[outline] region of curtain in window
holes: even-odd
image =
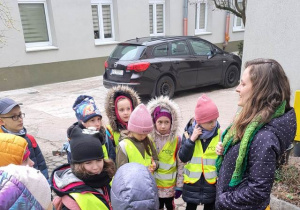
[[[43,3],[19,3],[19,8],[21,19],[23,30],[25,41],[25,43],[43,42],[47,42],[49,41],[49,37],[47,28],[47,24],[44,5]]]
[[[200,7],[199,22],[199,29],[205,29],[205,21],[206,13],[205,15],[206,9],[206,3],[200,3]]]
[[[242,19],[240,17],[236,17],[236,25],[237,27],[241,27],[242,25]]]
[[[150,27],[150,34],[151,34],[155,33],[153,31],[153,5],[149,5],[149,13]]]
[[[92,15],[93,21],[94,37],[95,39],[99,39],[100,37],[99,22],[98,6],[96,5],[92,5]]]
[[[242,25],[242,19],[240,17],[236,17],[236,26],[241,27]],[[243,7],[242,2],[238,2],[238,5],[241,9]]]
[[[156,20],[157,24],[157,33],[164,33],[164,27],[163,12],[163,4],[157,4],[156,7],[156,16],[157,22]]]
[[[112,27],[111,14],[111,10],[110,5],[102,5],[102,10],[103,26],[104,34],[104,38],[112,38]]]

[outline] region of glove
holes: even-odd
[[[175,199],[177,199],[181,196],[182,192],[181,190],[176,190],[175,193],[175,197],[174,195]]]

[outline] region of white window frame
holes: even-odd
[[[98,13],[99,29],[100,35],[98,39],[93,39],[95,40],[95,44],[102,44],[106,42],[110,42],[115,40],[114,24],[113,11],[113,4],[112,0],[91,0],[91,6],[94,5],[98,6]],[[112,33],[112,37],[110,38],[104,38],[103,18],[102,15],[102,6],[105,5],[110,5],[111,11],[111,21]]]
[[[234,19],[233,22],[234,20],[233,25],[233,32],[244,31],[245,29],[242,18],[235,16],[237,15],[234,15]],[[241,20],[241,25],[239,26],[237,26],[237,22],[238,18],[242,19]],[[238,0],[238,3],[242,3],[242,0]]]
[[[153,7],[153,18],[152,16],[153,22],[153,33],[149,35],[152,36],[164,36],[165,34],[165,0],[149,0],[149,6],[152,5]],[[162,4],[163,6],[163,33],[158,33],[157,30],[157,22],[156,9],[156,5],[158,4]],[[149,21],[149,30],[150,28],[150,19]]]
[[[233,29],[234,33],[236,31],[244,31],[245,29],[242,19],[243,18],[239,18],[241,19],[241,25],[239,26],[237,26],[237,21],[239,17],[238,18],[235,14],[234,17]]]
[[[41,42],[29,43],[25,43],[26,47],[26,48],[30,49],[31,48],[38,48],[39,50],[48,49],[47,47],[52,46],[53,46],[52,40],[51,29],[50,25],[48,9],[47,4],[47,0],[18,0],[18,4],[38,4],[36,3],[42,4],[40,3],[44,4],[44,9],[46,21],[47,26],[47,30],[49,41],[47,42]],[[24,35],[24,33],[23,31],[23,37]],[[24,41],[25,41],[25,37],[24,37]],[[52,48],[55,49],[57,48]]]
[[[195,31],[195,35],[202,34],[206,34],[207,32],[207,17],[208,7],[207,0],[203,0],[203,1],[196,3],[197,10],[196,11],[196,21],[195,26],[196,24]],[[200,17],[200,5],[201,3],[205,3],[205,27],[204,29],[200,29],[199,27],[200,23],[199,19]]]

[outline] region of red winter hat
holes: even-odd
[[[195,110],[195,119],[197,123],[205,123],[218,118],[219,116],[218,108],[217,107],[213,101],[204,94],[198,99],[197,104]]]
[[[149,112],[144,104],[139,104],[134,110],[131,114],[128,123],[128,127],[127,129],[132,132],[140,134],[149,134],[153,129],[153,122],[151,116]]]

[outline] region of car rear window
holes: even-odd
[[[115,58],[113,59],[124,60],[138,60],[142,55],[146,47],[142,45],[129,45],[119,44],[112,53],[110,57]]]

